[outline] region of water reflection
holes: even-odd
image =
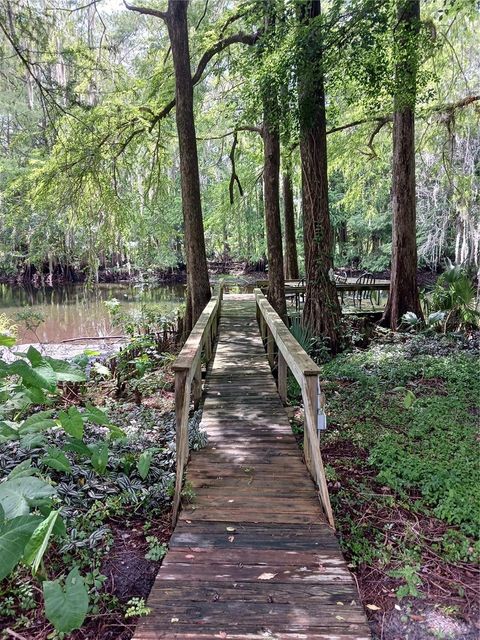
[[[45,319],[36,332],[37,336],[31,331],[26,330],[22,323],[18,324],[18,343],[35,342],[58,342],[72,338],[98,336],[105,337],[119,334],[119,330],[111,325],[104,301],[116,297],[125,309],[132,309],[140,306],[142,301],[159,305],[161,313],[166,313],[180,304],[184,297],[184,285],[167,285],[151,287],[144,285],[122,284],[101,284],[94,288],[88,288],[83,285],[71,285],[54,288],[30,288],[1,284],[0,289],[0,313],[4,313],[13,320],[19,312],[29,309],[42,313]]]

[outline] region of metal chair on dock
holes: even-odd
[[[373,297],[374,291],[366,289],[361,291],[361,289],[353,292],[353,305],[355,306],[357,300],[359,308],[361,308],[362,300],[369,298],[373,308],[374,308]],[[374,274],[366,272],[359,276],[356,281],[356,284],[375,284],[376,280]]]

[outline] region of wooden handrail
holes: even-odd
[[[287,401],[287,377],[289,368],[301,388],[305,416],[304,423],[304,454],[307,467],[319,490],[320,500],[330,525],[334,527],[334,519],[329,497],[328,489],[323,462],[321,456],[317,426],[319,419],[325,421],[325,415],[323,409],[323,396],[320,392],[319,380],[320,368],[308,355],[297,341],[263,294],[257,287],[254,291],[256,301],[257,319],[259,323],[262,338],[266,339],[268,359],[272,367],[274,363],[274,344],[278,349],[278,392],[283,401]]]
[[[172,367],[175,373],[175,404],[176,426],[176,476],[172,520],[174,525],[177,519],[180,504],[184,471],[189,456],[188,437],[188,422],[192,390],[193,390],[194,409],[198,408],[202,394],[202,352],[204,352],[207,365],[212,356],[214,339],[217,333],[223,296],[224,283],[222,279],[219,284],[215,295],[206,306],[196,323]]]

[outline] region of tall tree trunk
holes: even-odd
[[[330,272],[333,267],[333,235],[330,221],[328,199],[326,124],[324,85],[322,66],[321,33],[310,23],[321,14],[320,0],[308,0],[300,6],[300,18],[304,25],[310,28],[307,37],[302,40],[303,45],[302,58],[298,68],[300,127],[300,148],[302,167],[302,196],[303,204],[306,287],[305,305],[303,312],[303,322],[315,335],[328,337],[330,349],[334,353],[338,351],[339,341],[340,308],[335,285],[330,278]]]
[[[285,258],[285,279],[299,279],[298,263],[296,241],[294,205],[291,172],[288,170],[283,173],[283,191],[284,213]]]
[[[417,282],[416,209],[415,182],[415,116],[416,76],[417,66],[416,45],[420,16],[420,0],[399,0],[397,7],[397,19],[395,27],[397,61],[395,71],[394,119],[393,125],[392,228],[392,262],[390,291],[384,314],[381,323],[395,330],[399,327],[402,315],[408,311],[416,313],[418,317],[423,317],[419,298]]]
[[[263,86],[263,107],[264,119],[262,131],[264,150],[264,167],[263,171],[265,224],[268,264],[268,300],[285,322],[287,318],[285,294],[282,237],[281,228],[280,197],[280,141],[278,119],[278,99],[274,82],[266,90]],[[269,0],[264,3],[265,34],[266,38],[275,31],[275,21],[274,4]],[[264,47],[260,43],[261,51]]]
[[[286,307],[281,226],[279,195],[280,181],[280,145],[278,132],[268,122],[268,107],[265,111],[265,120],[263,130],[264,156],[264,190],[265,220],[268,262],[268,297],[270,302],[282,319],[286,320],[287,314]]]
[[[188,34],[187,14],[188,2],[184,1],[169,0],[166,19],[170,40],[175,74],[176,96],[176,120],[179,143],[180,169],[183,214],[185,227],[185,247],[187,270],[187,295],[189,299],[189,318],[194,325],[211,296],[206,255],[201,200],[197,149],[193,105],[193,87],[191,73]]]

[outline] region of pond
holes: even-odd
[[[105,301],[116,298],[126,310],[140,307],[143,302],[158,305],[161,314],[167,313],[180,305],[184,298],[184,285],[180,284],[171,285],[117,284],[100,284],[93,288],[82,285],[70,285],[53,288],[28,288],[4,284],[0,284],[0,314],[4,314],[17,325],[17,343],[57,343],[74,338],[107,337],[122,334],[122,330],[111,325]],[[27,329],[24,321],[18,321],[18,314],[29,310],[40,313],[43,320],[35,332]]]

